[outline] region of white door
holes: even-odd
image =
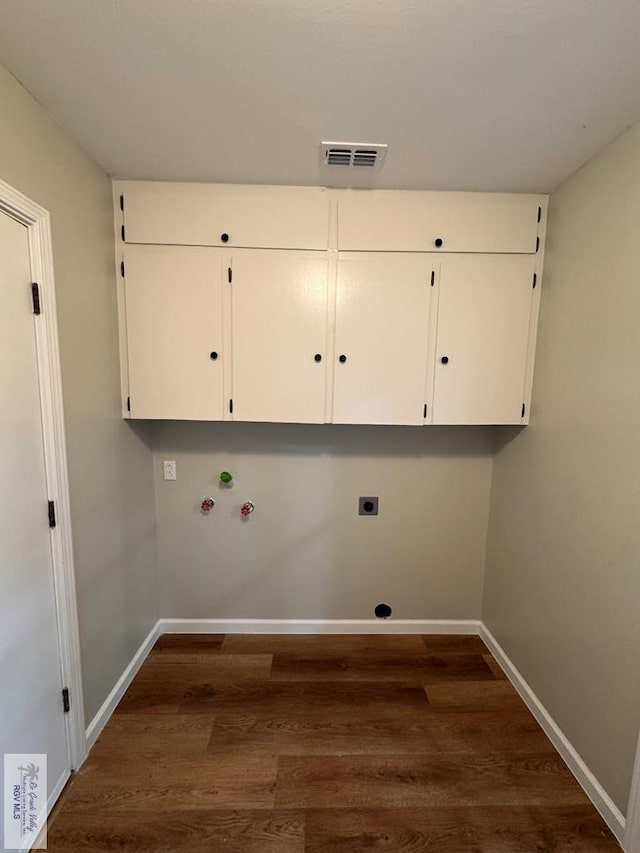
[[[390,424],[423,424],[425,416],[425,385],[433,267],[431,258],[417,254],[369,253],[339,255],[336,312],[336,356],[334,388],[333,423]]]
[[[326,253],[309,251],[237,250],[232,259],[233,419],[243,421],[296,422],[320,423],[325,421],[325,393],[327,329],[328,262]]]
[[[27,228],[0,212],[0,398],[4,401],[0,427],[0,753],[44,753],[48,756],[47,769],[49,792],[59,786],[68,775],[70,766],[62,701],[62,684],[48,508],[34,323],[42,321],[33,316],[30,286],[31,282]]]
[[[124,256],[126,317],[129,375],[129,401],[131,418],[221,420],[223,416],[223,369],[224,353],[222,309],[222,251],[214,248],[198,247],[134,245],[126,247]]]
[[[452,255],[442,258],[440,282],[433,418],[433,424],[521,424],[533,290],[534,257],[526,255]]]

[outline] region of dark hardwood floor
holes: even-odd
[[[357,636],[166,635],[159,640],[79,772],[73,775],[48,824],[50,853],[121,851],[148,853],[336,853],[431,851],[435,853],[533,853],[537,851],[618,851],[620,847],[478,637]]]

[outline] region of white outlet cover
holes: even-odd
[[[165,481],[173,481],[177,480],[177,473],[176,462],[172,460],[163,460],[163,475]]]

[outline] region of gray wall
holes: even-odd
[[[110,179],[57,127],[39,105],[6,70],[0,67],[0,177],[51,212],[64,396],[86,716],[89,723],[157,618],[154,514],[151,457],[147,435],[141,426],[133,428],[121,421],[111,188]]]
[[[397,618],[477,618],[480,614],[492,460],[489,431],[475,428],[426,428],[157,422],[154,437],[161,615],[179,617],[313,618],[372,618],[375,604],[389,602]],[[381,512],[376,519],[357,516],[358,495],[379,495]],[[177,460],[178,481],[162,481],[162,459]],[[227,468],[237,478],[232,490],[218,488],[218,473]],[[246,523],[240,520],[239,507],[247,499],[253,500],[257,509]],[[200,515],[199,502],[210,494],[218,503],[209,517]]]
[[[640,131],[637,125],[565,182],[551,195],[531,426],[520,432],[505,432],[494,466],[484,609],[485,622],[620,809],[626,810],[640,716],[640,371]]]

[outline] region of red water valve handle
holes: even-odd
[[[204,498],[201,503],[200,509],[202,513],[206,515],[213,509],[215,505],[215,501],[211,498]]]

